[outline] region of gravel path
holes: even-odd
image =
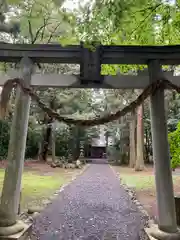
[[[126,191],[121,187],[118,179],[115,175],[110,167],[106,164],[92,164],[88,169],[71,184],[64,189],[53,203],[49,205],[41,215],[37,218],[33,228],[33,239],[48,240],[126,240],[140,240],[140,233],[143,228],[143,221],[141,215],[135,206],[131,201]]]

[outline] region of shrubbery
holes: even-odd
[[[37,156],[38,155],[39,147],[39,143],[41,140],[41,132],[40,134],[39,130],[31,128],[32,127],[28,127],[27,139],[26,146],[25,158],[33,158]]]
[[[4,120],[0,120],[0,159],[3,159],[7,157],[8,147],[9,142],[10,130],[10,123],[8,121]]]
[[[168,134],[170,135],[168,135],[169,141],[170,150],[171,160],[171,165],[172,169],[174,169],[178,167],[179,165],[180,167],[180,121],[177,126],[177,129],[174,131]]]
[[[68,133],[67,129],[62,129],[61,131],[57,131],[56,134],[56,156],[60,156],[61,157],[63,156],[67,158],[69,153],[69,131]]]
[[[5,120],[0,120],[0,159],[6,159],[7,157],[9,141],[11,125],[11,123]],[[30,127],[28,129],[27,140],[25,157],[28,158],[32,158],[36,156],[38,152],[39,141],[40,139],[39,132],[38,132]]]
[[[42,132],[40,128],[34,128],[33,126],[29,126],[28,129],[25,158],[34,158],[37,156],[39,148],[40,143],[42,140]],[[6,120],[0,120],[0,161],[1,159],[5,159],[7,158],[8,148],[10,133],[11,123]],[[56,156],[63,156],[67,157],[68,156],[69,144],[69,140],[68,138],[69,134],[67,130],[68,129],[62,129],[57,132],[56,133]]]

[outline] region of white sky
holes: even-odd
[[[78,7],[79,3],[82,5],[83,5],[89,1],[87,0],[66,0],[65,4],[64,2],[64,7],[66,7],[68,9],[73,10],[73,9]]]
[[[83,5],[89,1],[90,0],[66,0],[65,4],[64,5],[65,7],[71,10],[74,10],[72,9],[77,8],[79,3],[81,3],[81,5]],[[174,5],[176,0],[164,0],[164,2],[168,2],[168,3],[173,5],[173,3]]]

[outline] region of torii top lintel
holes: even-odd
[[[97,65],[98,60],[102,64],[147,64],[149,60],[153,60],[155,59],[160,60],[161,64],[168,65],[175,65],[180,64],[180,45],[164,46],[107,46],[101,45],[96,48],[96,51],[91,54],[94,58]],[[0,62],[18,62],[22,57],[26,56],[30,58],[35,62],[44,63],[70,63],[79,64],[83,63],[86,56],[87,49],[86,49],[80,45],[75,45],[63,47],[61,45],[49,44],[12,44],[0,43]]]

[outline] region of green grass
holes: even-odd
[[[23,194],[28,195],[37,195],[46,194],[47,188],[49,192],[50,191],[56,189],[63,184],[64,184],[64,179],[56,174],[56,176],[41,176],[34,173],[24,173],[23,175],[22,186],[22,190]]]
[[[142,176],[126,174],[121,174],[122,183],[123,183],[130,187],[136,188],[138,190],[154,188],[155,186],[155,181],[154,176],[151,175],[147,176],[149,175]]]
[[[0,189],[2,184],[3,184],[4,176],[4,169],[0,169]]]
[[[40,204],[41,200],[46,198],[50,196],[65,183],[68,181],[67,177],[61,176],[60,173],[52,173],[54,174],[49,176],[45,175],[39,175],[38,172],[25,172],[23,173],[22,184],[22,200],[21,198],[22,209],[23,209],[35,202],[39,202],[37,203]],[[4,170],[0,169],[0,192],[2,189],[3,182],[4,176]]]
[[[52,176],[42,176],[35,173],[28,172],[23,174],[22,185],[22,197],[21,202],[22,208],[25,208],[31,205],[41,205],[41,201],[46,198],[50,196],[65,183],[67,182],[67,178],[64,178],[58,174],[57,173]]]
[[[138,175],[124,174],[122,173],[121,175],[122,183],[126,184],[127,186],[135,188],[137,190],[150,189],[155,188],[155,177],[152,175]],[[177,176],[173,176],[173,182],[176,183],[180,178]]]

